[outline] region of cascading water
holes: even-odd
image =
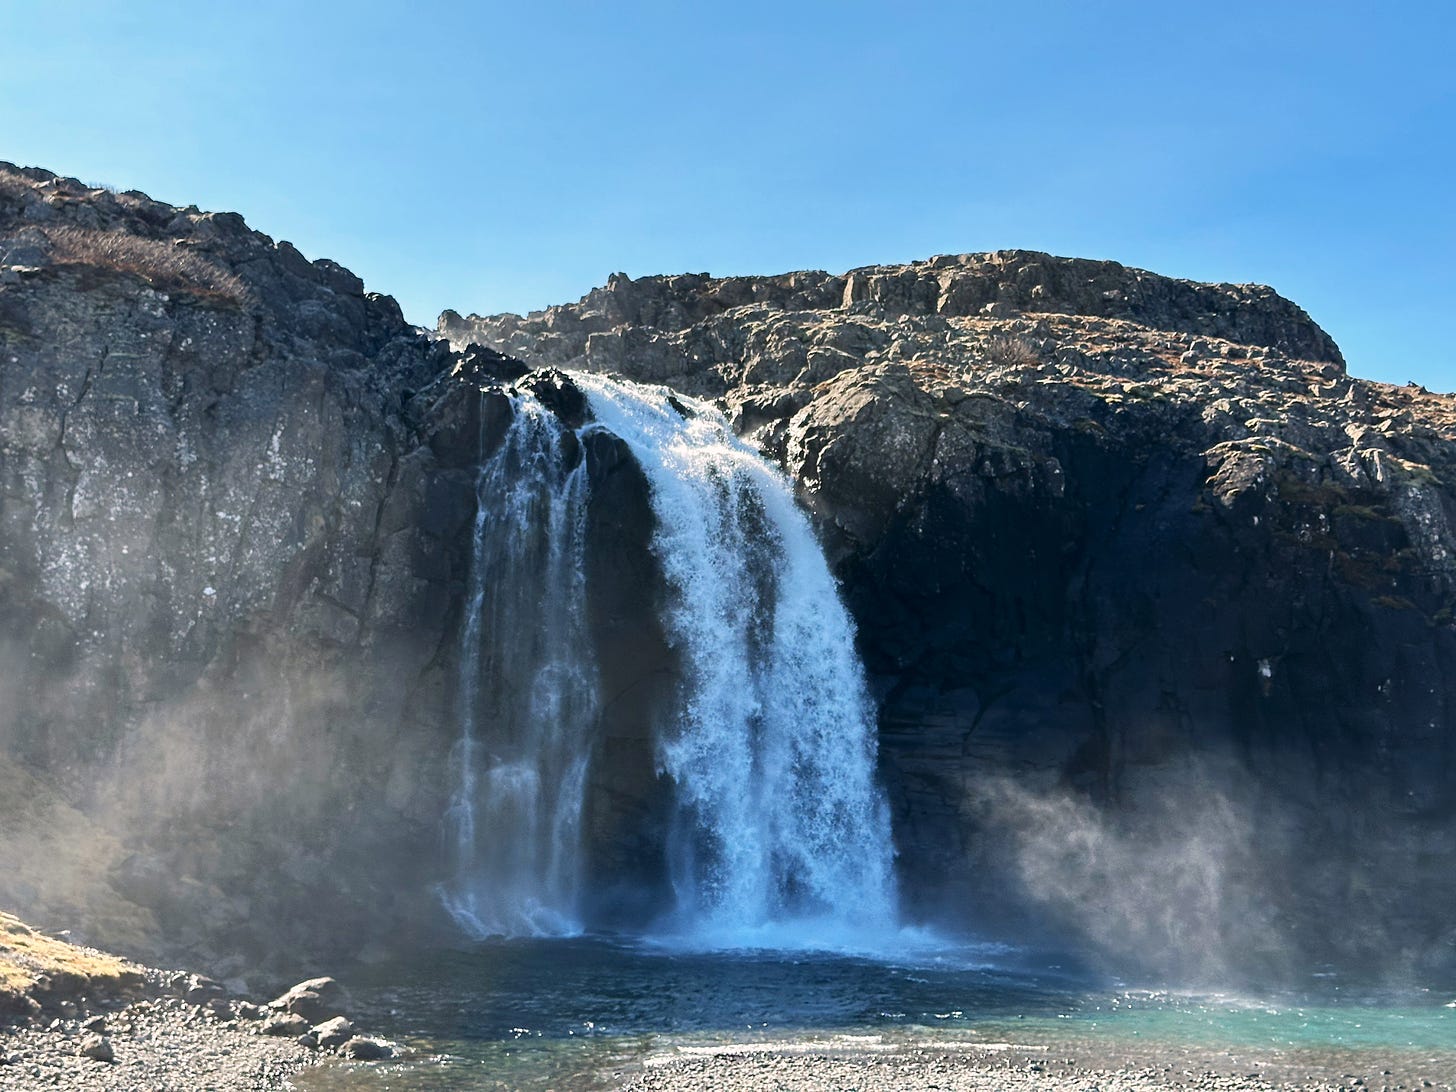
[[[476,481],[476,510],[457,688],[460,735],[451,758],[457,784],[445,823],[456,875],[442,893],[446,907],[461,927],[473,935],[564,935],[581,931],[576,910],[582,870],[581,818],[592,728],[596,714],[596,678],[581,607],[584,597],[584,521],[588,477],[575,436],[534,397],[513,397],[513,421],[496,451],[481,462]]]
[[[820,943],[848,933],[878,932],[895,926],[896,904],[888,810],[875,781],[875,724],[848,617],[808,520],[795,504],[789,482],[734,434],[715,408],[667,392],[583,373],[572,378],[586,393],[596,422],[628,443],[649,480],[657,526],[653,546],[672,596],[666,628],[685,665],[680,711],[659,746],[663,770],[673,781],[678,807],[674,868],[679,928],[714,943]]]
[[[875,781],[875,724],[847,615],[817,541],[785,478],[736,436],[714,407],[657,389],[583,373],[571,378],[586,395],[595,419],[580,431],[606,429],[628,444],[647,477],[656,524],[653,546],[670,592],[664,628],[683,665],[679,702],[658,725],[661,772],[670,778],[676,807],[669,853],[676,904],[668,924],[672,934],[716,945],[853,944],[895,927],[896,899],[887,808]],[[577,905],[585,870],[581,827],[597,701],[595,660],[585,622],[584,536],[588,478],[579,440],[529,393],[513,397],[514,420],[498,449],[481,463],[459,682],[460,736],[453,759],[458,783],[448,822],[457,878],[444,892],[447,908],[474,935],[560,935],[578,931]]]

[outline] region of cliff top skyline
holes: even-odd
[[[237,211],[312,256],[337,258],[427,327],[441,310],[523,312],[577,299],[613,272],[746,274],[901,262],[943,253],[1025,248],[1118,261],[1195,280],[1269,284],[1304,307],[1342,345],[1353,375],[1456,389],[1456,360],[1437,323],[1456,284],[1447,260],[1456,236],[1447,183],[1456,157],[1450,119],[1456,81],[1440,56],[1456,21],[1450,10],[1421,4],[1384,23],[1356,3],[1307,8],[1235,3],[1196,13],[1133,2],[1112,15],[1061,2],[1028,12],[922,3],[893,19],[867,4],[740,5],[730,13],[660,4],[512,6],[431,2],[405,13],[383,4],[258,5],[226,14],[155,2],[120,7],[82,2],[63,34],[45,6],[14,7],[0,52],[0,157],[168,200]]]

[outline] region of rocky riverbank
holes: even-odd
[[[115,1092],[210,1088],[248,1090],[283,1089],[288,1076],[315,1061],[316,1052],[291,1040],[252,1034],[230,1021],[174,997],[133,1002],[114,1012],[82,1021],[57,1019],[44,1025],[0,1028],[0,1089],[20,1089],[60,1087]]]
[[[747,1092],[842,1092],[853,1089],[894,1089],[903,1092],[1279,1092],[1450,1092],[1450,1072],[1419,1062],[1375,1062],[1354,1055],[1271,1059],[1272,1051],[1204,1052],[1173,1057],[1148,1048],[1116,1051],[1078,1049],[1084,1060],[1066,1056],[1066,1047],[1051,1051],[1010,1044],[887,1046],[868,1035],[860,1042],[788,1042],[675,1051],[648,1057],[639,1073],[616,1086],[626,1092],[694,1092],[707,1088]]]
[[[393,1044],[361,1035],[345,1014],[350,1000],[332,977],[302,981],[266,1004],[253,1003],[206,976],[142,966],[38,932],[8,915],[0,914],[0,1089],[59,1087],[103,1090],[279,1089],[291,1074],[328,1056],[370,1061],[394,1056]]]

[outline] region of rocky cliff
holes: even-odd
[[[1192,284],[1108,263],[1003,251],[852,271],[757,278],[615,278],[577,303],[526,316],[442,316],[441,333],[546,364],[620,373],[722,400],[738,426],[793,475],[829,542],[881,703],[882,764],[893,799],[902,873],[922,912],[1019,932],[1048,917],[1125,956],[1157,955],[1186,974],[1223,975],[1234,965],[1289,967],[1321,958],[1450,964],[1455,936],[1441,907],[1455,895],[1448,849],[1456,830],[1456,735],[1447,682],[1453,662],[1455,402],[1449,397],[1350,378],[1331,339],[1297,307],[1263,286]]]
[[[606,370],[720,401],[738,429],[793,475],[835,562],[881,710],[881,753],[906,891],[916,914],[974,929],[1073,931],[1119,959],[1148,955],[1191,975],[1262,963],[1338,957],[1420,967],[1453,959],[1456,745],[1446,679],[1456,648],[1452,609],[1456,401],[1349,378],[1332,340],[1298,308],[1263,286],[1198,285],[1104,263],[1002,251],[829,276],[614,278],[579,302],[528,316],[442,316],[439,339],[416,329],[348,272],[218,215],[7,166],[0,173],[0,739],[8,766],[0,786],[0,899],[38,920],[80,919],[132,952],[163,944],[215,955],[295,947],[346,954],[439,934],[440,838],[475,465],[502,429],[506,386],[529,385],[566,417],[583,411],[569,382],[528,368]],[[650,913],[622,892],[652,890],[659,791],[647,725],[675,666],[653,612],[657,588],[644,479],[619,444],[593,441],[590,614],[613,694],[594,777],[590,832],[599,887],[632,876],[602,901],[603,921]]]
[[[446,715],[430,666],[444,642],[460,564],[449,544],[458,513],[435,502],[432,455],[409,420],[408,398],[447,364],[449,352],[404,323],[397,306],[331,261],[308,262],[291,246],[250,230],[240,216],[171,207],[137,193],[111,194],[36,170],[0,169],[0,621],[0,737],[9,763],[55,787],[54,802],[9,798],[0,898],[46,920],[71,919],[92,930],[116,904],[140,907],[113,942],[226,952],[317,937],[321,920],[358,948],[378,920],[410,920],[428,899],[429,855],[411,872],[439,812],[428,788],[441,746],[399,746],[400,739],[441,732]]]

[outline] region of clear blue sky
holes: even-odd
[[[427,326],[444,307],[483,312],[531,309],[577,297],[615,271],[731,274],[895,262],[940,253],[1019,247],[1110,259],[1190,278],[1269,283],[1304,306],[1342,345],[1356,375],[1456,390],[1456,3],[1226,2],[778,3],[325,2],[257,0],[245,4],[0,0],[0,157],[186,204],[241,211],[253,226],[350,267]]]

